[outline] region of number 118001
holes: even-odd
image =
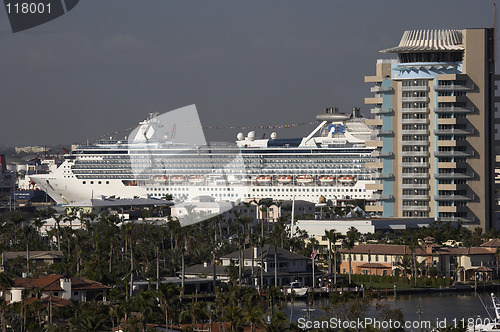
[[[16,3],[12,4],[10,3],[6,4],[8,14],[50,14],[51,12],[51,5],[49,2],[48,4],[31,2],[25,2],[21,3]]]

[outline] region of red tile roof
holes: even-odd
[[[86,279],[80,278],[71,278],[71,286],[72,290],[100,290],[109,289],[110,287],[98,282]]]
[[[60,286],[59,279],[63,276],[59,275],[49,275],[44,277],[36,278],[17,278],[13,281],[16,287],[29,288],[39,288],[43,290],[50,291],[59,291],[64,290]]]
[[[360,244],[352,248],[351,253],[354,254],[367,254],[370,252],[371,255],[408,255],[412,253],[408,245],[372,244]],[[443,247],[433,244],[432,247],[432,255],[492,255],[491,251],[483,247]],[[417,247],[415,250],[415,254],[419,256],[427,256],[426,249],[425,247],[421,248]],[[349,253],[348,249],[343,249],[338,252],[346,254]]]
[[[492,239],[480,245],[482,247],[487,247],[500,248],[500,239],[496,238],[494,239]]]

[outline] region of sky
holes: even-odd
[[[493,2],[482,0],[423,0],[415,1],[385,0],[381,1],[291,0],[81,0],[75,8],[59,18],[29,30],[11,33],[5,8],[0,6],[0,145],[31,145],[73,144],[135,126],[152,112],[162,113],[196,103],[202,125],[210,127],[277,125],[310,122],[327,107],[338,107],[342,113],[359,106],[363,114],[369,114],[370,105],[364,105],[363,99],[370,96],[370,85],[364,82],[364,76],[375,74],[376,59],[392,57],[377,51],[398,45],[404,31],[414,29],[455,29],[493,27]],[[208,141],[233,141],[240,129],[204,129]],[[307,135],[314,127],[277,130],[279,138]],[[270,130],[257,130],[257,137]]]

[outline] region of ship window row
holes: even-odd
[[[336,188],[330,189],[298,188],[293,188],[295,189],[287,188],[254,188],[253,187],[252,192],[316,192],[329,192],[366,192],[366,189],[343,189],[345,188],[340,189]]]
[[[96,181],[97,184],[103,184],[103,181]],[[83,183],[84,185],[87,184],[87,181],[82,181],[82,185]],[[89,181],[89,184],[94,184],[94,181]],[[105,181],[105,184],[109,184],[109,181]]]

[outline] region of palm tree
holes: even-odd
[[[410,256],[406,255],[404,255],[400,261],[396,262],[396,265],[402,272],[406,276],[411,273],[411,269],[412,263]]]
[[[329,273],[332,274],[333,272],[334,280],[334,284],[338,283],[337,282],[337,255],[336,242],[338,238],[340,235],[340,233],[337,233],[335,229],[330,229],[332,230],[325,230],[325,236],[327,237],[328,241],[328,247],[329,260],[328,264],[329,268]],[[333,270],[332,267],[332,242],[333,244],[333,253],[334,251],[333,258]]]
[[[351,266],[352,258],[351,252],[354,246],[356,241],[358,241],[359,238],[361,234],[360,233],[355,227],[350,227],[346,234],[346,238],[344,240],[344,245],[349,252],[349,259],[348,257],[349,263],[349,284],[351,284],[351,280],[352,270]]]
[[[106,326],[105,319],[102,315],[89,314],[84,316],[79,319],[75,327],[75,331],[80,332],[100,332],[109,331],[109,328]]]
[[[178,294],[178,287],[173,284],[162,284],[159,289],[158,294],[162,308],[165,313],[165,326],[168,327],[168,320],[169,310],[172,305],[175,298]]]
[[[238,306],[234,305],[229,305],[224,308],[225,315],[224,318],[230,322],[230,327],[231,331],[234,331],[239,330],[242,318],[242,314],[241,310]]]
[[[263,312],[261,307],[259,306],[248,306],[244,312],[242,322],[250,324],[250,328],[251,332],[254,332],[257,325],[264,325],[265,323],[264,319],[263,318]]]
[[[417,285],[417,270],[418,266],[416,256],[416,249],[418,248],[422,249],[417,237],[413,235],[410,240],[409,245],[410,252],[412,256],[412,273],[414,281],[414,287],[418,286]]]
[[[154,296],[154,292],[147,290],[148,291],[143,291],[138,294],[134,299],[135,307],[140,314],[142,324],[143,328],[143,332],[146,332],[146,327],[149,317],[153,311],[156,306],[155,298]]]
[[[7,304],[4,298],[6,289],[10,289],[14,286],[14,282],[5,272],[1,272],[3,273],[0,273],[0,289],[2,293],[2,298],[0,298],[1,303],[0,304],[0,319],[2,327],[2,332],[6,332],[6,328],[5,313],[7,306]]]

